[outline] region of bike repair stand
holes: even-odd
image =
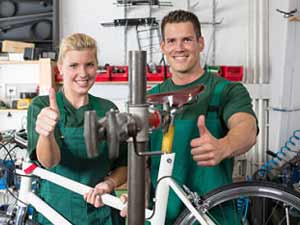
[[[145,208],[144,210],[145,202],[145,157],[135,154],[145,152],[149,139],[148,134],[148,105],[146,101],[146,51],[129,51],[129,93],[128,112],[138,117],[140,120],[142,126],[136,136],[136,145],[132,137],[128,141],[128,165],[129,163],[128,178],[128,225],[144,224],[145,218]]]

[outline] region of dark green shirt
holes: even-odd
[[[150,90],[149,93],[161,93],[178,90],[194,86],[198,84],[203,84],[205,87],[204,93],[200,94],[197,103],[190,106],[186,107],[183,113],[175,117],[181,119],[190,119],[195,120],[198,116],[202,114],[206,114],[208,105],[216,84],[225,79],[210,73],[205,72],[200,78],[196,80],[191,83],[184,85],[177,85],[173,83],[172,79],[169,79]],[[227,122],[231,115],[238,112],[245,112],[255,116],[255,114],[252,108],[252,101],[246,88],[241,83],[237,82],[229,82],[222,93],[221,98],[221,103],[219,112],[222,120],[227,124]]]

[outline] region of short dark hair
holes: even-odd
[[[162,39],[164,40],[165,27],[167,25],[165,24],[172,23],[191,22],[192,24],[197,38],[201,37],[201,25],[196,15],[191,12],[183,10],[175,10],[170,12],[162,19],[161,26]]]

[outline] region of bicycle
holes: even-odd
[[[267,224],[277,224],[273,219],[274,215],[282,218],[280,224],[297,224],[292,221],[300,221],[300,193],[277,185],[278,184],[263,182],[242,182],[230,184],[216,189],[202,196],[195,193],[184,187],[183,189],[171,178],[173,165],[175,154],[171,152],[174,133],[174,127],[172,123],[176,110],[180,110],[180,107],[186,104],[192,104],[193,100],[201,91],[195,92],[191,89],[182,91],[161,94],[151,95],[147,97],[150,104],[162,104],[165,110],[161,112],[153,111],[150,115],[149,125],[156,127],[161,123],[165,131],[163,138],[163,151],[161,158],[156,192],[153,211],[146,210],[146,219],[155,225],[160,224],[164,224],[166,211],[169,188],[172,188],[176,194],[187,208],[181,214],[175,222],[176,225],[193,224],[197,222],[203,225],[207,225],[224,224],[225,219],[213,217],[210,212],[217,208],[226,208],[230,205],[234,215],[236,224],[256,224],[260,225]],[[109,144],[112,148],[110,152],[112,157],[118,156],[118,150],[115,149],[116,141],[125,140],[132,137],[134,142],[135,131],[130,131],[132,135],[128,134],[124,135],[131,127],[139,127],[138,120],[128,113],[109,112],[106,118],[97,121],[94,112],[88,112],[86,116],[86,141],[91,150],[89,154],[92,156],[96,153],[95,143],[103,138],[114,142]],[[262,205],[266,199],[272,200],[272,205],[276,205],[270,212],[265,212],[264,217],[257,222],[257,218],[253,218],[249,222],[249,204],[258,200]],[[138,156],[150,156],[154,154],[162,154],[159,152],[138,152],[135,148],[134,150]],[[119,128],[115,130],[111,130],[111,126]],[[243,200],[247,203],[240,204]]]

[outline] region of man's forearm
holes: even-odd
[[[114,186],[117,187],[123,184],[127,181],[127,167],[123,166],[124,167],[119,167],[112,171],[110,175],[105,178],[105,180],[111,180],[109,181],[113,182]]]
[[[257,128],[256,119],[252,115],[244,113],[239,113],[239,114],[232,118],[229,122],[229,131],[228,133],[224,138],[220,139],[224,144],[225,150],[226,148],[226,158],[228,158],[240,155],[248,151],[256,142]]]

